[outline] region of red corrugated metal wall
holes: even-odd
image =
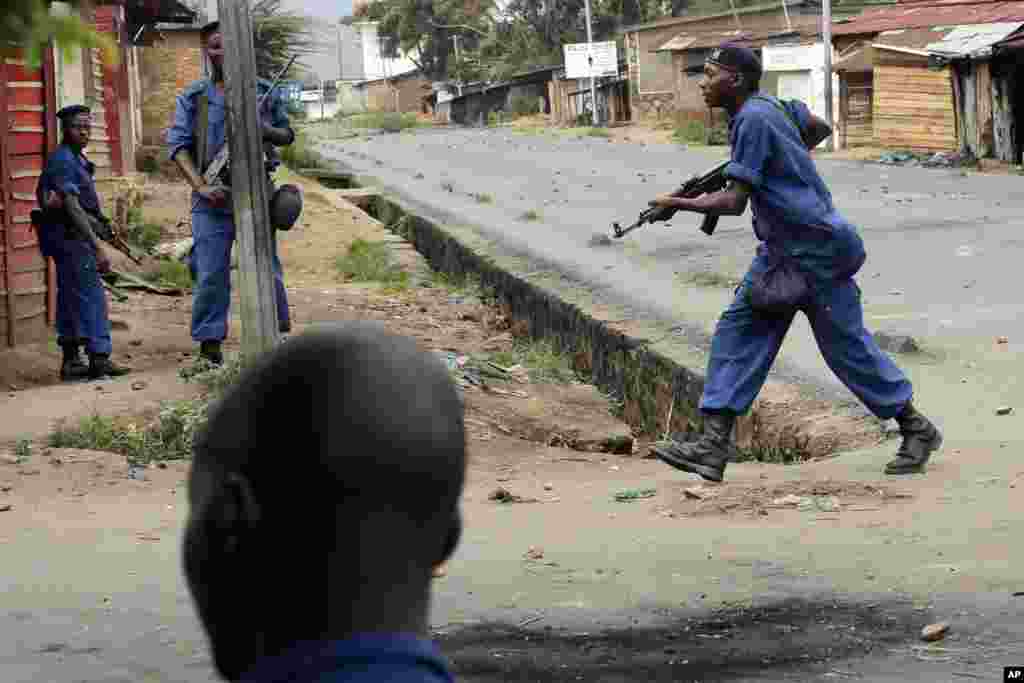
[[[121,141],[120,108],[120,99],[128,93],[121,93],[120,89],[125,85],[122,70],[125,65],[114,66],[96,50],[97,64],[101,64],[101,78],[96,80],[95,85],[96,89],[95,96],[102,101],[105,116],[106,130],[110,152],[110,170],[113,175],[120,176],[124,171],[124,163]],[[97,31],[109,34],[119,45],[124,22],[124,9],[118,5],[106,5],[95,8],[95,24]]]
[[[56,131],[52,123],[54,102],[52,50],[47,49],[44,63],[38,67],[30,66],[22,50],[0,49],[0,123],[3,133],[0,137],[0,223],[2,229],[0,247],[0,332],[6,345],[13,346],[47,340],[49,322],[53,322],[55,311],[55,281],[52,264],[46,262],[39,251],[37,235],[31,225],[29,215],[36,204],[35,189],[48,152],[56,145]]]

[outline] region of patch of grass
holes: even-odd
[[[149,254],[153,250],[165,236],[164,228],[160,224],[140,222],[141,223],[130,223],[126,231],[125,237],[128,242]]]
[[[198,383],[203,389],[198,398],[165,403],[155,418],[145,424],[133,417],[110,417],[94,414],[71,426],[63,421],[57,423],[47,439],[48,445],[55,448],[74,448],[114,452],[125,456],[130,464],[141,465],[164,460],[185,459],[191,456],[194,439],[205,424],[211,404],[239,379],[243,368],[241,358],[230,358],[219,368],[202,359],[178,372],[184,381]]]
[[[144,274],[143,278],[157,286],[187,290],[192,289],[192,277],[188,267],[182,262],[175,260],[162,259],[157,261],[155,267]]]
[[[378,112],[367,112],[345,117],[340,121],[345,125],[352,128],[383,130],[387,132],[397,132],[408,129],[420,127],[427,125],[412,113]]]
[[[515,342],[511,350],[497,352],[490,355],[489,360],[504,367],[520,365],[528,370],[531,380],[537,382],[566,384],[578,379],[577,373],[572,369],[569,357],[559,352],[552,343],[546,340],[520,340]]]
[[[510,109],[515,116],[528,116],[540,113],[540,100],[537,96],[521,95],[516,95],[511,98],[510,103]]]
[[[706,131],[706,127],[703,121],[695,120],[689,120],[676,127],[673,134],[673,140],[678,143],[695,144],[703,144],[705,141]]]
[[[586,127],[581,133],[582,136],[609,138],[611,135],[609,130],[605,128],[595,127]]]
[[[536,210],[531,209],[531,210],[526,211],[519,217],[521,221],[530,222],[537,221],[541,219],[541,214]]]
[[[698,272],[684,275],[681,279],[685,282],[703,287],[716,288],[735,288],[738,283],[736,279],[727,275],[710,271],[700,271]]]
[[[736,462],[753,461],[772,464],[797,464],[808,461],[810,457],[807,451],[800,447],[764,446],[758,446],[745,450],[741,450]]]
[[[490,204],[494,203],[494,198],[491,194],[487,193],[477,193],[473,194],[473,198],[479,203],[484,204]]]
[[[291,145],[279,148],[283,163],[290,168],[297,170],[303,168],[318,168],[323,166],[323,160],[313,147],[314,140],[306,130],[298,130],[295,135],[295,139]]]
[[[32,451],[32,443],[31,439],[25,438],[19,438],[15,444],[14,455],[18,462],[21,463],[30,458]]]
[[[371,242],[361,239],[357,239],[349,247],[347,253],[337,258],[336,267],[340,276],[347,280],[357,282],[379,282],[394,286],[408,283],[408,274],[393,262],[391,251],[386,242]]]

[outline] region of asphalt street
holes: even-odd
[[[592,247],[587,242],[596,233],[610,234],[611,221],[631,222],[653,196],[674,189],[682,180],[726,157],[726,149],[616,143],[602,138],[520,134],[509,129],[436,128],[398,134],[377,134],[327,143],[320,149],[344,168],[418,206],[420,211],[448,224],[468,225],[513,253],[525,253],[594,286],[605,300],[625,303],[644,314],[677,322],[708,334],[732,293],[728,283],[741,277],[756,248],[749,217],[723,218],[711,239],[698,230],[699,216],[678,214],[671,223],[644,227],[610,246]],[[1016,354],[1024,334],[1024,304],[1015,287],[1017,268],[1024,255],[1024,238],[1019,233],[1019,216],[1024,208],[1024,184],[1018,176],[965,174],[959,170],[894,167],[862,162],[820,161],[819,169],[832,191],[836,206],[861,228],[869,259],[859,276],[869,328],[896,334],[909,334],[930,351],[930,360],[946,359],[1004,336],[1011,342],[1005,350]],[[820,359],[807,325],[799,318],[782,352],[780,368],[792,368],[796,375],[842,393],[837,382]],[[529,210],[539,213],[538,220],[522,220]]]

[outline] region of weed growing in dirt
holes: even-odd
[[[148,253],[152,253],[153,249],[158,245],[165,235],[163,227],[158,224],[152,223],[135,223],[129,225],[126,231],[126,240],[133,245]]]
[[[689,120],[676,127],[673,134],[673,140],[678,143],[699,144],[703,144],[706,136],[706,127],[704,121],[694,120]]]
[[[611,134],[608,130],[604,128],[594,127],[588,127],[582,131],[581,135],[584,136],[594,137],[609,138]]]
[[[532,209],[525,212],[520,216],[520,220],[527,222],[531,222],[540,220],[541,214],[537,211]]]
[[[233,358],[218,367],[201,360],[178,373],[187,382],[193,381],[204,388],[201,396],[194,399],[171,402],[164,405],[156,417],[147,424],[140,424],[132,418],[114,418],[93,414],[72,427],[60,421],[49,436],[48,443],[53,448],[74,448],[115,452],[124,455],[131,464],[140,465],[163,460],[183,459],[191,456],[194,438],[206,422],[210,405],[239,379],[243,366],[240,358]]]
[[[357,239],[350,245],[347,253],[337,258],[336,267],[340,276],[346,280],[358,282],[380,282],[390,285],[407,284],[409,275],[393,262],[392,255],[387,243],[383,242],[371,242],[361,239]]]
[[[19,463],[23,462],[31,456],[32,446],[31,440],[27,438],[21,438],[17,440],[14,450],[14,455]]]
[[[532,381],[550,383],[567,384],[579,378],[572,368],[569,357],[558,351],[549,340],[520,340],[515,342],[511,350],[495,352],[489,356],[489,360],[504,367],[519,365],[527,369]]]
[[[740,451],[740,455],[736,460],[737,462],[752,461],[775,464],[796,464],[804,462],[810,459],[808,452],[803,448],[799,447],[765,446],[756,446],[749,449]]]
[[[484,204],[491,204],[494,202],[494,198],[491,194],[487,193],[478,193],[473,195],[474,199],[479,203]]]
[[[192,278],[188,266],[176,260],[160,259],[156,264],[153,269],[145,273],[143,278],[158,286],[186,290],[190,290],[192,286]]]

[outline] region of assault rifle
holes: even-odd
[[[230,143],[226,141],[203,174],[203,182],[207,185],[225,185],[221,180],[222,174],[228,166],[229,162]],[[257,112],[261,109],[266,99],[272,92],[284,75],[296,60],[297,55],[293,55],[289,61],[273,80],[268,90],[258,99]],[[203,160],[197,160],[200,164]]]
[[[729,162],[725,161],[718,164],[704,173],[688,180],[671,196],[683,198],[694,198],[724,189],[727,181],[723,174],[725,169]],[[624,229],[617,221],[613,223],[614,238],[621,238],[630,232],[646,224],[670,220],[678,210],[665,207],[650,207],[642,212],[636,222]],[[700,229],[709,236],[713,234],[720,216],[713,214],[705,214]]]

